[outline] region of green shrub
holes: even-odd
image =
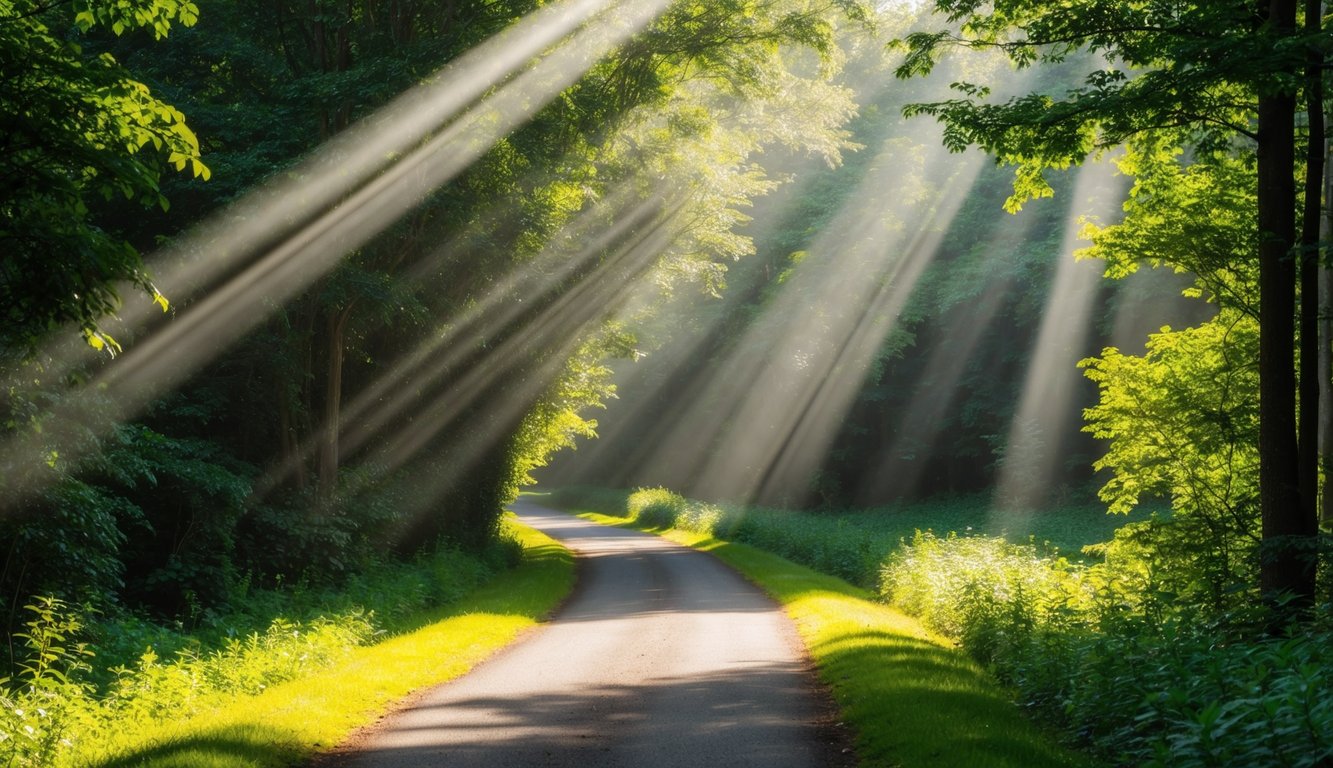
[[[41,597],[24,607],[32,616],[13,637],[20,640],[26,654],[17,664],[17,680],[0,680],[0,758],[6,766],[31,766],[42,768],[53,765],[58,754],[70,744],[70,737],[81,722],[89,719],[88,711],[95,707],[91,685],[79,678],[91,668],[87,660],[92,654],[84,643],[74,641],[83,626],[82,619],[70,612],[63,601],[53,597]]]
[[[629,517],[649,526],[665,528],[674,527],[678,517],[684,510],[686,500],[677,494],[662,488],[640,489],[632,493],[628,498],[626,511]]]
[[[1070,563],[1030,545],[1014,545],[993,537],[939,537],[920,533],[884,563],[880,596],[957,640],[1017,692],[1023,704],[1120,764],[1163,766],[1321,766],[1333,757],[1333,708],[1329,670],[1333,668],[1333,634],[1326,621],[1295,628],[1287,638],[1270,638],[1259,633],[1257,618],[1243,611],[1218,616],[1174,602],[1148,570],[1109,563],[1090,566]]]

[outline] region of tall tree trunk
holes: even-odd
[[[1309,139],[1305,149],[1305,208],[1301,231],[1301,321],[1300,442],[1301,507],[1310,536],[1316,535],[1320,518],[1320,419],[1322,370],[1320,308],[1321,225],[1324,220],[1324,162],[1326,157],[1324,111],[1324,56],[1316,45],[1311,45],[1305,61],[1305,112],[1309,127]],[[1324,0],[1305,0],[1305,32],[1319,32],[1324,18]],[[1308,565],[1317,573],[1317,560]],[[1312,546],[1309,557],[1317,557]]]
[[[283,475],[292,477],[293,487],[298,491],[306,489],[308,480],[304,457],[300,455],[299,439],[297,433],[297,427],[292,417],[293,405],[290,395],[280,381],[278,388],[279,432],[281,466],[285,469]]]
[[[318,490],[321,503],[331,501],[335,489],[340,461],[339,451],[340,413],[342,390],[345,328],[352,309],[347,307],[330,314],[326,320],[326,361],[323,421],[319,439]]]
[[[1313,595],[1313,574],[1299,555],[1297,543],[1305,530],[1299,480],[1296,423],[1296,384],[1293,357],[1296,269],[1293,250],[1294,240],[1295,185],[1292,171],[1295,159],[1294,113],[1297,99],[1290,91],[1261,93],[1258,105],[1258,214],[1260,274],[1260,492],[1263,546],[1260,568],[1260,587],[1270,603],[1287,593],[1302,601]],[[1268,21],[1276,35],[1289,36],[1295,33],[1296,0],[1271,0]]]
[[[1324,528],[1333,528],[1333,270],[1322,264],[1319,268],[1319,326],[1318,330],[1319,412],[1319,446],[1321,475],[1320,516]],[[1332,145],[1325,136],[1324,193],[1325,204],[1320,235],[1323,241],[1333,230],[1333,206],[1327,205],[1328,201],[1333,201],[1333,164],[1329,156]]]
[[[1325,148],[1322,55],[1318,47],[1312,46],[1307,54],[1305,86],[1308,130],[1304,192],[1304,203],[1300,255],[1300,360],[1298,445],[1302,513],[1311,536],[1317,531],[1319,478],[1319,450],[1318,446],[1320,377],[1319,368],[1319,258],[1322,215]],[[1305,25],[1318,24],[1322,14],[1322,0],[1305,0]]]

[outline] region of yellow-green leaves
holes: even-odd
[[[99,330],[91,330],[85,329],[84,333],[84,337],[89,346],[98,351],[105,351],[113,357],[117,355],[122,349],[119,343],[111,336]]]
[[[26,149],[0,155],[0,176],[13,181],[0,190],[0,231],[25,233],[21,241],[10,241],[5,256],[8,275],[0,289],[0,303],[9,313],[0,340],[28,349],[48,330],[72,323],[94,349],[116,353],[118,345],[98,328],[99,319],[120,306],[115,284],[128,281],[154,296],[137,250],[109,228],[95,224],[88,200],[129,201],[148,207],[167,207],[158,182],[164,168],[173,167],[205,181],[211,174],[200,155],[199,142],[180,111],[160,100],[99,44],[86,48],[62,30],[103,30],[118,35],[142,29],[161,39],[175,23],[190,25],[197,19],[198,7],[187,0],[77,0],[68,6],[24,0],[0,4],[0,21],[7,32],[0,36],[0,64],[6,86],[0,90],[0,114],[24,116],[5,125],[5,144]]]
[[[1107,452],[1094,466],[1111,472],[1111,478],[1099,493],[1113,512],[1129,512],[1144,497],[1172,498],[1175,513],[1235,520],[1240,510],[1249,508],[1257,493],[1258,375],[1257,366],[1258,324],[1252,317],[1226,310],[1214,320],[1197,327],[1176,331],[1166,329],[1150,338],[1145,356],[1126,355],[1114,348],[1105,349],[1101,357],[1082,361],[1086,376],[1098,384],[1101,402],[1085,411],[1086,431],[1107,442]]]
[[[147,29],[157,40],[168,36],[173,21],[188,27],[194,25],[198,18],[198,6],[188,0],[84,0],[76,4],[75,23],[81,31],[86,32],[96,25],[109,29],[117,36],[134,29]]]

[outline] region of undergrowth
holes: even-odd
[[[69,764],[81,746],[124,735],[127,729],[185,718],[230,697],[254,694],[337,663],[355,649],[405,627],[422,611],[463,597],[522,556],[518,543],[506,540],[481,555],[446,549],[410,563],[384,564],[337,590],[308,590],[299,585],[284,591],[255,591],[236,601],[239,610],[207,618],[193,633],[132,618],[91,621],[78,608],[53,597],[37,597],[27,605],[23,631],[14,634],[16,663],[12,675],[0,681],[0,766],[52,768]]]
[[[1327,605],[1315,618],[1274,637],[1261,632],[1257,609],[1190,606],[1156,568],[1137,541],[1159,521],[1122,528],[1108,543],[1089,549],[1097,558],[1068,558],[1053,545],[950,530],[948,515],[889,540],[886,531],[894,525],[865,514],[817,514],[722,506],[686,499],[668,490],[606,491],[575,488],[552,493],[552,503],[626,515],[653,527],[673,527],[753,545],[878,592],[879,598],[920,618],[928,627],[958,641],[1016,694],[1022,706],[1114,764],[1189,768],[1209,766],[1289,766],[1293,768],[1328,768],[1333,765],[1333,628]]]

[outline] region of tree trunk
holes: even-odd
[[[1294,217],[1296,198],[1292,171],[1295,161],[1294,94],[1288,91],[1261,93],[1258,105],[1258,210],[1260,285],[1260,493],[1263,543],[1260,567],[1260,588],[1270,604],[1289,593],[1299,602],[1308,600],[1313,593],[1313,572],[1300,555],[1300,538],[1305,532],[1299,480],[1296,423],[1296,385],[1293,356],[1296,273]],[[1271,0],[1268,20],[1276,34],[1285,36],[1295,34],[1296,0]]]
[[[1312,45],[1307,55],[1305,88],[1308,131],[1304,192],[1304,203],[1300,255],[1300,357],[1298,446],[1302,513],[1311,536],[1317,530],[1319,487],[1319,401],[1320,397],[1319,338],[1319,260],[1323,199],[1325,126],[1324,122],[1322,56],[1318,48]],[[1305,24],[1317,23],[1322,15],[1322,0],[1305,0]]]
[[[292,417],[293,405],[289,394],[280,382],[278,391],[280,458],[284,476],[290,476],[293,480],[293,487],[299,491],[306,489],[308,481],[305,464],[305,457],[301,455],[296,425]]]
[[[1318,331],[1319,411],[1319,461],[1322,472],[1320,502],[1320,515],[1324,529],[1333,528],[1333,270],[1325,266],[1319,266],[1319,326]],[[1329,157],[1330,143],[1325,137],[1325,205],[1322,219],[1321,240],[1327,238],[1333,230],[1333,207],[1327,206],[1327,201],[1333,200],[1333,166]]]
[[[326,321],[326,373],[323,421],[319,439],[318,490],[321,503],[331,501],[335,489],[340,461],[339,452],[340,412],[343,371],[345,326],[352,310],[349,306],[329,315]]]
[[[1318,364],[1320,371],[1320,451],[1320,519],[1325,529],[1333,528],[1333,269],[1320,266],[1320,318]],[[1333,231],[1333,210],[1324,215],[1324,236]],[[1330,184],[1325,187],[1325,198],[1333,201],[1333,177],[1329,178]],[[1328,176],[1329,163],[1325,160],[1324,171]]]

